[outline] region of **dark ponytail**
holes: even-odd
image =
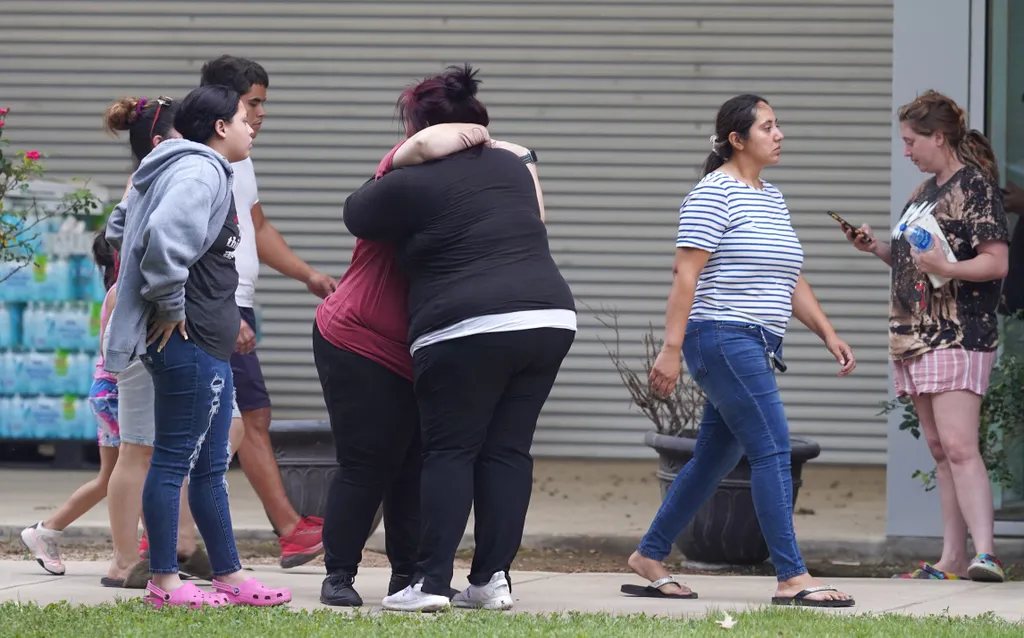
[[[750,129],[756,121],[758,104],[769,104],[764,98],[753,94],[741,94],[730,99],[721,106],[716,117],[715,135],[711,139],[712,151],[705,160],[701,168],[700,179],[720,168],[732,156],[733,148],[729,138],[730,134],[734,132],[743,140],[748,139]]]
[[[109,290],[116,281],[118,268],[117,257],[113,247],[109,244],[105,238],[105,225],[98,230],[95,236],[92,248],[93,260],[102,273],[105,289]]]

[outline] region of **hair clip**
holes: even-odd
[[[148,102],[147,98],[143,97],[138,100],[136,108],[136,113],[141,116],[143,110],[145,106]]]
[[[714,151],[718,144],[718,139],[717,134],[713,134],[709,139],[712,148]]]

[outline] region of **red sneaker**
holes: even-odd
[[[279,541],[281,552],[280,566],[285,569],[299,566],[309,562],[324,551],[322,539],[323,519],[319,517],[303,516],[292,532],[286,536],[280,536]]]
[[[149,557],[149,548],[148,539],[144,531],[139,544],[139,556],[144,559]]]

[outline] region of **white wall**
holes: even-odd
[[[966,0],[894,0],[893,62],[893,98],[892,199],[891,203],[892,223],[896,221],[911,192],[926,177],[903,156],[903,147],[895,120],[895,110],[927,89],[935,89],[946,94],[970,111],[971,15],[972,2]],[[923,439],[918,440],[899,430],[900,414],[892,414],[888,429],[887,496],[887,536],[942,536],[942,526],[937,490],[925,493],[920,481],[911,477],[915,469],[930,470],[934,465]]]

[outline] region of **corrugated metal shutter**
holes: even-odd
[[[889,194],[892,1],[875,0],[667,1],[260,2],[238,2],[0,2],[0,102],[12,105],[10,139],[50,151],[54,176],[92,176],[111,188],[122,186],[129,170],[125,146],[104,138],[98,124],[107,101],[121,94],[183,94],[194,85],[203,61],[226,52],[258,59],[271,73],[269,117],[253,153],[265,211],[298,253],[322,270],[341,275],[353,244],[340,221],[341,204],[398,137],[391,110],[398,94],[411,80],[465,60],[479,65],[495,134],[539,150],[552,249],[580,301],[580,334],[542,416],[536,439],[537,454],[600,457],[646,457],[641,435],[649,424],[634,414],[598,337],[611,337],[586,308],[617,308],[627,354],[640,354],[639,334],[650,322],[660,329],[668,289],[678,205],[695,181],[719,103],[737,92],[755,91],[772,100],[788,137],[782,165],[765,176],[785,193],[807,254],[806,273],[839,331],[856,349],[860,363],[856,376],[838,380],[828,355],[808,331],[795,326],[786,341],[790,371],[780,379],[793,431],[821,441],[824,461],[884,463],[885,426],[875,406],[886,397],[887,274],[880,263],[854,253],[824,211],[830,208],[852,220],[887,227]],[[301,286],[264,269],[259,290],[265,328],[261,351],[278,418],[316,418],[325,414],[308,344],[315,301]]]

